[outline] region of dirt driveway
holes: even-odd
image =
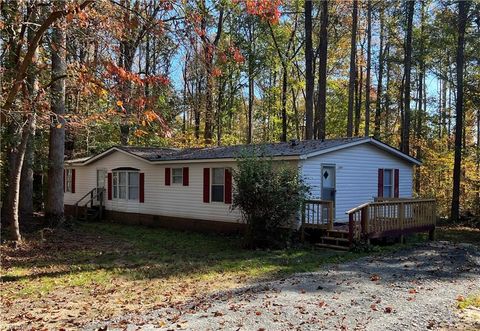
[[[396,330],[418,330],[459,328],[480,329],[480,321],[462,319],[456,308],[459,299],[480,292],[480,253],[478,247],[466,244],[456,245],[445,242],[436,242],[418,246],[389,255],[372,258],[366,258],[342,264],[328,266],[315,273],[299,274],[277,281],[256,284],[236,291],[222,293],[193,302],[188,302],[181,308],[163,308],[144,315],[125,316],[114,321],[100,322],[90,325],[89,330],[108,325],[108,329],[179,330]]]

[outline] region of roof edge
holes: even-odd
[[[144,158],[134,154],[126,150],[120,148],[116,146],[113,146],[102,152],[98,154],[93,156],[86,160],[82,162],[74,162],[75,160],[70,161],[65,161],[66,164],[69,165],[84,166],[94,162],[97,160],[102,158],[110,154],[115,151],[121,152],[122,153],[128,155],[145,162],[148,163],[152,163],[152,162]]]
[[[407,161],[416,165],[421,165],[422,163],[421,161],[395,148],[372,137],[365,137],[365,138],[350,142],[342,145],[336,146],[326,149],[302,155],[302,159],[306,159],[320,155],[326,154],[335,151],[367,143],[371,143],[379,148]]]

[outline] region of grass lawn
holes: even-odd
[[[207,295],[217,291],[240,287],[256,281],[278,278],[297,272],[315,271],[325,263],[336,263],[360,257],[367,253],[339,252],[308,247],[274,251],[256,251],[242,249],[241,238],[191,233],[105,223],[88,223],[75,226],[72,230],[59,230],[45,235],[45,240],[41,240],[39,233],[29,236],[23,245],[15,250],[5,245],[1,246],[2,260],[2,282],[1,286],[2,316],[0,328],[17,327],[22,330],[28,327],[43,328],[76,327],[94,319],[108,318],[131,312],[140,312],[165,306],[174,306],[189,300]],[[394,245],[383,248],[379,252],[395,250],[399,247]]]

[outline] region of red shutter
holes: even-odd
[[[188,167],[184,167],[183,170],[183,186],[188,186],[189,184],[189,169]]]
[[[399,169],[395,169],[394,172],[394,197],[397,198],[399,197]]]
[[[112,200],[112,173],[108,173],[107,178],[107,183],[108,187],[107,188],[108,200]]]
[[[67,170],[63,169],[63,191],[66,192],[66,171]]]
[[[230,169],[226,168],[225,169],[225,183],[224,198],[224,202],[227,204],[231,204],[232,202],[232,174]]]
[[[165,168],[165,185],[168,186],[170,185],[171,177],[171,168]]]
[[[144,203],[144,173],[139,173],[139,201],[140,203]]]
[[[210,168],[204,168],[203,171],[203,202],[208,203],[210,202]]]
[[[71,192],[74,193],[75,193],[75,189],[76,175],[76,169],[72,169],[71,172],[72,172],[71,175]]]
[[[378,169],[378,197],[383,197],[383,184],[384,170],[382,169]]]

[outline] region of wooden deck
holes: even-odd
[[[332,246],[352,247],[355,242],[364,241],[368,242],[372,239],[390,237],[400,237],[402,241],[405,235],[411,233],[428,232],[431,239],[433,239],[436,222],[436,204],[434,199],[401,199],[397,198],[366,203],[347,211],[349,220],[348,225],[338,227],[334,226],[333,211],[333,202],[321,200],[306,200],[302,209],[302,241],[305,237],[305,229],[319,229],[324,231],[325,235],[321,237],[320,245],[327,247]]]

